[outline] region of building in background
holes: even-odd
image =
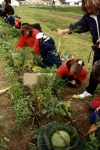
[[[11,0],[11,5],[14,6],[18,6],[19,8],[19,1],[15,0]]]
[[[3,4],[1,3],[5,0],[0,0],[0,4]]]
[[[66,4],[70,6],[81,6],[82,3],[81,0],[66,0]]]
[[[8,0],[9,2],[9,4],[10,2],[12,6],[19,6],[19,4],[22,5],[20,4],[25,5],[29,4],[32,5],[34,8],[35,4],[36,6],[45,5],[50,6],[52,2],[52,0],[21,0],[23,1],[19,0]],[[55,0],[55,6],[63,6],[61,7],[68,6],[81,6],[81,0],[65,0],[65,4],[63,4],[59,1],[61,0]],[[3,4],[1,3],[5,0],[0,0],[0,4]]]

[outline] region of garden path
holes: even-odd
[[[10,141],[9,142],[8,131],[12,128],[14,121],[13,123],[14,119],[13,116],[14,114],[10,105],[10,100],[7,96],[7,93],[6,92],[0,95],[0,137],[2,134],[2,138],[0,140],[2,139],[4,143],[7,142],[9,143]],[[0,57],[0,90],[7,88],[9,85],[9,81],[5,75],[5,72],[3,67],[2,66],[2,61]],[[0,148],[0,150],[2,150],[2,148]]]

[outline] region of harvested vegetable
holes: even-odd
[[[81,97],[78,95],[74,95],[71,97],[76,99]]]
[[[91,133],[96,131],[98,127],[97,128],[96,124],[92,124],[94,125],[91,125],[86,135],[90,134]]]
[[[0,90],[0,95],[7,91],[7,89],[8,91],[10,87],[7,87],[7,88]]]

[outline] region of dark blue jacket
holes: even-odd
[[[99,110],[97,114],[94,110],[91,114],[90,112],[89,119],[91,123],[96,123],[97,116],[98,114],[98,121],[100,121],[100,112]]]
[[[6,22],[12,26],[12,28],[15,24],[15,20],[13,16],[8,16]]]
[[[40,48],[41,50],[40,54],[43,60],[42,63],[43,61],[44,66],[48,66],[49,67],[54,65],[55,64],[58,68],[62,63],[62,62],[59,55],[57,54],[56,45],[55,47],[55,42],[52,37],[49,37],[45,39],[42,43]]]
[[[74,32],[81,33],[82,33],[90,31],[90,32],[92,36],[93,45],[94,44],[96,44],[96,42],[100,36],[100,12],[98,12],[98,15],[88,14],[84,15],[79,21],[74,24],[71,24],[69,27],[69,28],[71,31],[74,30],[79,27],[79,30],[77,30]],[[95,54],[100,55],[100,48],[96,48]]]

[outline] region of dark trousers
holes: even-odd
[[[98,85],[98,81],[97,83],[96,79],[94,79],[92,73],[90,75],[89,84],[86,89],[86,91],[93,95]],[[100,60],[100,53],[99,55],[95,55],[94,53],[93,64],[93,66],[95,62],[99,60]]]

